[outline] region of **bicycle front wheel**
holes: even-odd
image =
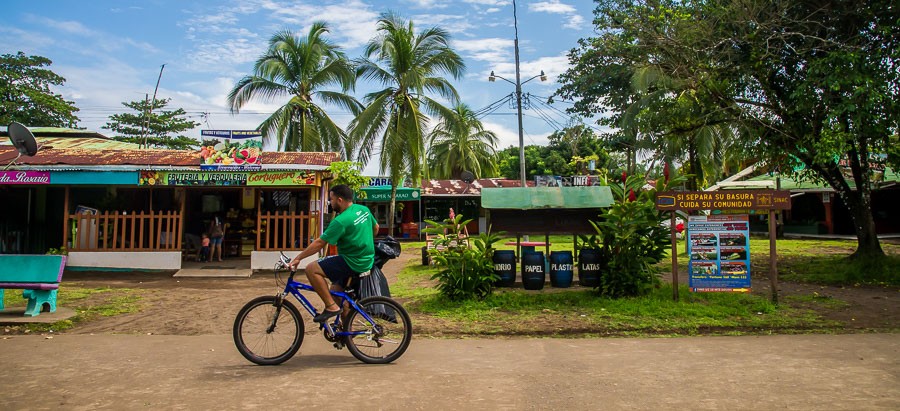
[[[346,336],[346,346],[353,356],[363,362],[373,364],[383,364],[392,362],[402,356],[408,347],[412,337],[412,329],[410,317],[404,308],[394,300],[386,297],[375,296],[359,300],[358,305],[374,320],[374,324],[365,319],[359,312],[353,311],[347,321],[344,331],[361,334]]]
[[[248,360],[259,365],[277,365],[291,358],[300,348],[304,335],[304,323],[297,308],[289,301],[271,296],[261,296],[252,300],[242,307],[235,320],[233,328],[233,338],[238,351]]]

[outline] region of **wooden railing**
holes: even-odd
[[[265,251],[284,250],[296,250],[306,248],[311,241],[318,237],[318,220],[320,216],[318,212],[293,214],[286,212],[259,212],[257,226],[257,250]]]
[[[72,214],[68,216],[66,236],[73,235],[71,251],[158,251],[162,250],[181,251],[183,224],[182,215],[175,211],[123,213],[117,211],[112,213],[106,212],[94,215],[88,214]],[[74,226],[74,233],[70,230]]]

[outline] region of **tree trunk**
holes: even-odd
[[[388,225],[388,232],[387,230],[389,236],[394,236],[395,214],[396,199],[397,191],[397,184],[392,182],[391,189],[391,199],[389,208]]]
[[[885,255],[877,236],[871,206],[871,199],[867,176],[854,176],[857,182],[857,190],[851,190],[840,171],[839,167],[836,163],[828,167],[822,167],[804,159],[806,163],[820,175],[824,177],[835,190],[846,206],[851,216],[858,242],[857,250],[850,257],[855,259],[860,258],[881,257]],[[863,168],[868,168],[853,166],[854,175]]]

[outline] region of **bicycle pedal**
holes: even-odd
[[[336,342],[332,345],[338,350],[342,350],[343,346],[344,347],[343,343],[339,342]]]

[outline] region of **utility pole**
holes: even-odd
[[[148,133],[149,135],[150,123],[150,115],[152,112],[153,105],[155,104],[158,89],[163,71],[166,64],[162,64],[160,70],[156,86],[154,90],[153,99],[148,106],[147,112],[147,116],[146,120]],[[145,135],[143,140],[143,144],[144,148],[148,148],[147,139],[147,135]]]
[[[524,146],[523,124],[522,113],[522,101],[520,75],[519,43],[517,25],[516,2],[513,0],[514,24],[514,29],[515,33],[514,44],[515,53],[516,89],[517,111],[518,123],[519,143],[520,177],[521,187],[523,188],[527,187],[526,182]]]

